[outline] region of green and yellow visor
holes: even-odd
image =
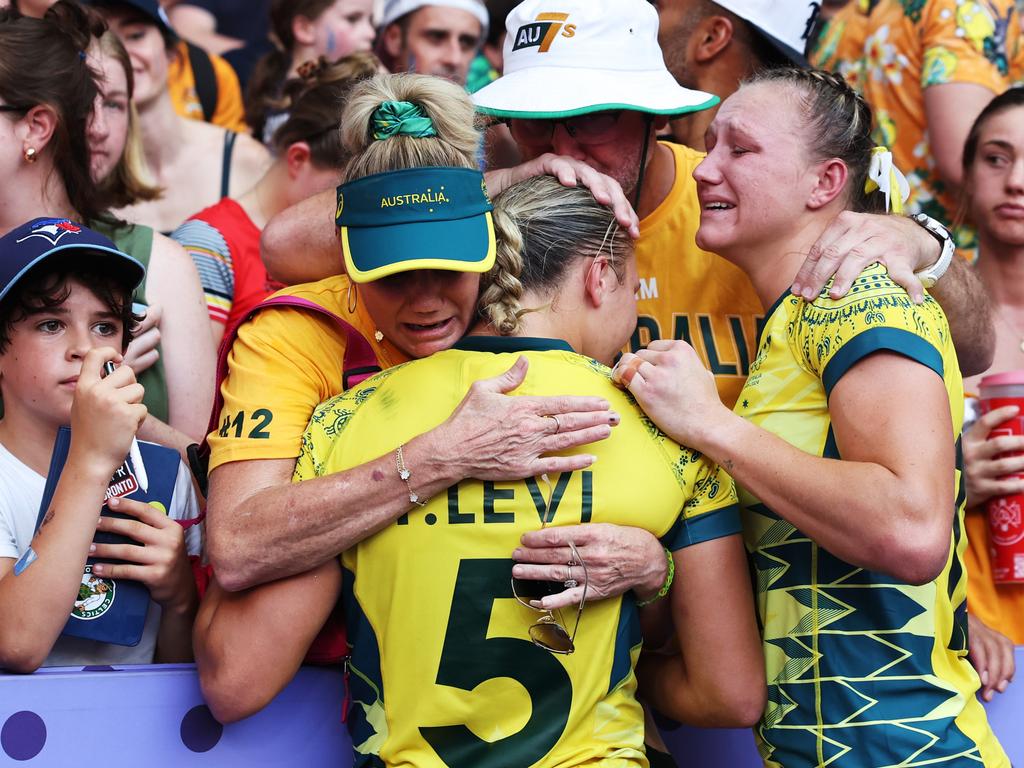
[[[350,279],[357,283],[369,282],[397,273],[421,269],[436,269],[482,273],[491,269],[495,259],[495,237],[491,213],[492,209],[482,174],[477,170],[443,167],[427,167],[377,174],[343,184],[337,190],[336,224],[339,229],[346,270]]]

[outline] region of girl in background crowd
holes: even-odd
[[[43,20],[8,15],[0,26],[0,99],[3,103],[0,125],[10,134],[3,144],[8,182],[0,188],[0,231],[7,231],[25,221],[42,216],[65,217],[114,232],[122,247],[151,267],[148,291],[137,294],[137,300],[158,306],[142,327],[142,336],[129,349],[125,359],[141,372],[150,412],[139,436],[178,448],[201,439],[212,396],[213,346],[196,347],[196,330],[206,328],[202,294],[195,268],[183,250],[165,238],[154,238],[151,232],[122,227],[105,213],[109,204],[144,186],[128,184],[119,170],[102,192],[93,179],[112,172],[123,152],[127,131],[130,70],[106,53],[111,41],[99,44],[103,23],[74,4],[59,1]],[[68,27],[83,30],[85,44],[69,34]],[[174,306],[173,316],[162,319],[161,306]],[[155,364],[162,350],[165,370]],[[89,162],[95,148],[97,161]]]
[[[270,279],[260,258],[259,243],[261,232],[268,220],[284,209],[318,192],[336,187],[348,156],[341,143],[339,128],[341,113],[349,90],[359,81],[377,73],[379,63],[371,53],[353,55],[331,65],[323,58],[307,69],[302,79],[290,81],[285,97],[290,114],[273,135],[274,162],[256,185],[236,199],[226,197],[215,205],[196,214],[173,233],[172,237],[186,248],[196,264],[203,282],[215,341],[219,341],[225,329],[234,327],[257,303],[282,286]]]
[[[147,392],[146,403],[151,415],[142,431],[147,439],[182,450],[190,444],[201,441],[212,403],[214,346],[196,345],[196,338],[202,338],[203,315],[196,303],[198,275],[180,246],[147,226],[130,224],[105,213],[92,225],[147,267],[147,275],[136,294],[136,301],[147,306],[145,320],[139,330],[134,357],[128,359]],[[89,128],[89,144],[92,162],[92,178],[97,182],[108,206],[116,209],[140,200],[154,200],[162,191],[148,183],[132,96],[134,86],[131,62],[117,35],[108,29],[90,48],[90,65],[96,70],[99,93]]]
[[[968,548],[966,559],[969,579],[969,602],[971,614],[1006,635],[976,633],[972,623],[972,656],[975,652],[975,640],[987,640],[977,651],[984,654],[980,668],[988,699],[992,689],[1003,691],[1014,672],[1011,642],[1024,645],[1024,585],[994,583],[990,558],[986,502],[994,497],[1024,493],[1024,481],[1010,476],[1024,473],[1024,456],[1013,454],[1024,451],[1024,437],[1005,436],[989,439],[988,434],[1005,420],[1017,416],[1018,409],[1006,406],[980,417],[977,398],[980,382],[984,375],[1024,369],[1024,151],[1024,88],[1016,87],[991,100],[970,129],[963,153],[965,212],[978,231],[979,255],[975,268],[991,296],[996,334],[995,358],[989,371],[964,381],[968,395],[965,419],[977,421],[965,431],[963,445],[966,475]]]
[[[873,155],[870,109],[839,76],[815,70],[770,69],[724,102],[708,132],[708,156],[694,172],[702,208],[698,244],[736,263],[748,274],[767,312],[758,352],[734,413],[720,403],[710,374],[686,342],[659,341],[620,362],[617,373],[661,430],[721,464],[735,478],[745,510],[744,534],[755,574],[769,688],[768,705],[756,732],[765,765],[784,768],[826,764],[843,751],[842,761],[875,766],[914,762],[953,767],[971,761],[989,768],[1009,768],[976,695],[980,679],[967,660],[965,535],[956,450],[962,419],[962,383],[945,316],[932,298],[917,306],[877,263],[864,270],[845,299],[831,299],[824,293],[810,304],[790,295],[789,287],[809,247],[841,210],[868,211],[885,202],[866,183]],[[648,692],[658,708],[674,694],[670,678],[651,667]]]
[[[162,232],[170,232],[199,208],[211,205],[229,194],[238,195],[252,186],[269,165],[270,157],[265,148],[250,137],[206,123],[180,117],[175,111],[167,85],[169,60],[175,55],[175,43],[152,18],[134,6],[112,0],[100,0],[94,4],[105,17],[129,54],[134,72],[134,101],[139,113],[139,124],[146,164],[156,185],[164,190],[159,199],[137,202],[129,207],[118,210],[118,214],[133,222],[144,224]]]
[[[246,98],[246,118],[255,136],[268,146],[272,145],[275,132],[287,118],[288,104],[284,94],[286,82],[299,76],[299,69],[306,62],[323,57],[330,63],[356,52],[370,51],[375,35],[372,19],[373,0],[271,0],[270,19],[276,41],[275,48],[258,62],[247,87]]]

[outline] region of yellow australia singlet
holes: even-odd
[[[757,356],[735,411],[807,453],[840,459],[831,427],[827,400],[833,387],[854,364],[876,351],[895,352],[927,367],[943,378],[948,393],[957,451],[957,467],[950,467],[950,482],[957,484],[950,554],[943,572],[931,583],[913,587],[888,575],[859,568],[837,558],[741,489],[745,539],[756,577],[757,604],[763,629],[769,700],[757,733],[761,754],[769,768],[927,766],[1008,768],[1009,761],[989,728],[983,708],[975,696],[980,681],[967,659],[964,493],[961,471],[962,382],[946,319],[933,298],[918,307],[878,264],[863,271],[845,298],[831,300],[825,292],[811,305],[787,294],[769,311]]]
[[[637,609],[630,594],[587,604],[581,615],[573,655],[557,655],[530,642],[529,629],[542,615],[516,602],[511,587],[512,552],[526,531],[584,523],[608,523],[645,528],[673,550],[740,532],[732,480],[701,455],[672,442],[646,419],[630,397],[611,384],[608,368],[572,352],[566,343],[548,339],[467,337],[453,349],[387,370],[317,408],[305,437],[294,477],[299,481],[350,468],[395,451],[397,445],[444,422],[474,381],[506,371],[521,353],[529,358],[529,374],[516,395],[599,395],[623,416],[609,439],[584,447],[599,458],[588,470],[517,482],[462,481],[342,554],[345,613],[353,648],[350,669],[351,708],[348,717],[357,766],[449,766],[453,768],[564,767],[645,768],[643,716],[635,697],[634,665],[641,646]],[[560,616],[571,633],[577,612],[563,609]]]

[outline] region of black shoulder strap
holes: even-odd
[[[211,122],[216,110],[218,98],[218,85],[210,56],[206,51],[191,43],[186,41],[186,45],[195,83],[195,87],[205,122]]]
[[[234,146],[238,136],[237,132],[228,130],[225,134],[222,161],[222,166],[220,198],[229,197],[231,167],[232,157]]]

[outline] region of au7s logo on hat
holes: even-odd
[[[539,13],[535,22],[520,26],[516,33],[513,51],[531,47],[537,47],[540,53],[547,52],[561,30],[561,37],[570,38],[576,34],[576,24],[566,24],[569,17],[567,13]]]

